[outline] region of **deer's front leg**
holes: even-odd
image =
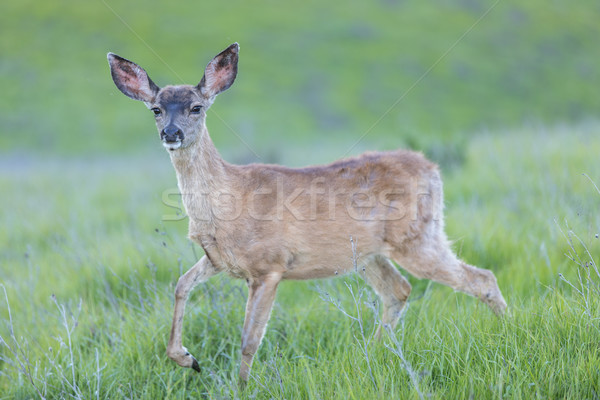
[[[242,382],[247,382],[252,364],[254,356],[263,338],[275,297],[277,287],[281,277],[277,274],[273,274],[254,279],[248,282],[249,291],[244,324],[242,335],[240,378]]]
[[[174,312],[170,339],[167,348],[167,355],[179,365],[183,367],[188,367],[200,372],[199,366],[195,358],[182,345],[182,328],[185,306],[189,293],[197,284],[206,280],[219,272],[212,264],[206,256],[203,256],[193,267],[180,277],[176,286]]]

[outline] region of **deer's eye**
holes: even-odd
[[[151,109],[151,111],[155,114],[153,115],[158,116],[162,113],[161,112],[160,108],[156,107],[154,108]]]
[[[192,107],[190,111],[191,113],[196,114],[200,113],[202,107],[198,105],[193,107]]]

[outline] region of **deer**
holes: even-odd
[[[184,208],[189,220],[189,238],[203,248],[205,254],[178,281],[175,288],[174,312],[166,354],[179,366],[201,371],[197,360],[182,344],[182,330],[185,307],[190,291],[197,285],[222,272],[246,280],[248,292],[241,338],[240,383],[248,382],[254,357],[265,334],[279,283],[285,279],[300,280],[333,277],[353,270],[352,263],[358,265],[361,276],[380,298],[383,310],[376,336],[380,337],[385,328],[391,333],[398,322],[411,291],[411,285],[393,262],[418,279],[428,279],[478,298],[498,316],[503,315],[507,306],[492,271],[467,264],[457,258],[445,233],[443,214],[443,186],[439,167],[419,152],[404,150],[366,153],[329,164],[297,168],[268,164],[235,165],[223,160],[211,139],[206,124],[206,116],[217,95],[226,90],[234,83],[238,71],[239,45],[235,42],[210,60],[198,85],[157,86],[140,65],[112,53],[107,55],[113,81],[121,92],[132,99],[144,102],[154,115],[160,141],[168,153],[175,172]]]

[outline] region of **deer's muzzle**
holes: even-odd
[[[160,135],[161,139],[162,140],[167,143],[172,143],[179,142],[183,141],[183,133],[177,126],[173,125],[169,125],[162,130]]]

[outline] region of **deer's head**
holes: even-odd
[[[138,65],[113,53],[108,53],[108,59],[113,80],[120,91],[132,99],[143,101],[149,109],[153,112],[160,137],[164,147],[171,151],[187,147],[196,141],[205,123],[206,112],[211,105],[217,95],[231,86],[236,78],[239,48],[238,44],[234,43],[211,60],[207,67],[199,84],[195,86],[187,85],[167,86],[163,88],[158,87],[149,77],[145,70]]]

